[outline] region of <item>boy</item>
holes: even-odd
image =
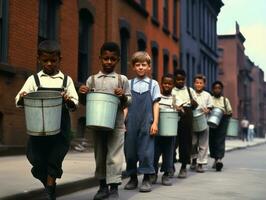
[[[59,69],[61,59],[60,52],[60,48],[58,42],[47,40],[40,43],[38,49],[38,62],[42,69],[40,72],[35,75],[30,76],[26,81],[24,85],[15,98],[17,107],[23,107],[23,97],[28,93],[43,90],[50,90],[61,91],[64,102],[62,110],[61,132],[56,135],[50,136],[29,136],[27,148],[27,157],[29,161],[33,166],[31,171],[34,177],[40,180],[44,186],[49,199],[56,199],[55,191],[56,187],[56,178],[61,178],[63,172],[61,168],[63,160],[69,148],[70,118],[68,110],[73,111],[77,108],[78,102],[78,97],[72,79],[68,76],[64,75]]]
[[[172,95],[175,95],[176,99],[178,99],[178,104],[177,102],[176,110],[180,110],[180,119],[178,123],[178,134],[177,138],[179,147],[179,162],[181,163],[181,167],[178,176],[178,178],[186,178],[187,174],[186,165],[190,164],[190,160],[192,147],[192,125],[193,119],[192,110],[196,109],[197,105],[198,105],[196,101],[194,100],[195,98],[195,93],[193,89],[185,86],[186,76],[185,70],[179,69],[175,71],[175,86],[172,91]],[[175,146],[176,148],[177,146],[177,141]]]
[[[80,94],[87,94],[90,90],[114,94],[118,96],[120,99],[121,104],[118,110],[116,120],[114,131],[109,131],[93,130],[94,142],[94,147],[96,166],[95,176],[99,181],[100,186],[98,191],[94,197],[94,200],[98,200],[107,198],[110,199],[119,199],[118,187],[121,183],[123,156],[124,134],[125,130],[124,123],[124,117],[123,108],[128,106],[131,100],[131,95],[130,93],[128,79],[124,76],[116,73],[115,68],[119,61],[120,57],[120,48],[115,42],[107,42],[102,45],[99,57],[102,69],[96,74],[89,77],[85,85],[82,85],[79,89]]]
[[[167,136],[168,137],[160,136],[156,136],[155,139],[155,148],[154,163],[155,173],[152,177],[152,183],[155,184],[158,176],[157,177],[158,169],[158,164],[160,156],[162,155],[162,160],[161,171],[165,173],[163,175],[162,178],[162,185],[169,186],[173,185],[169,176],[173,171],[173,154],[175,141],[175,137]],[[174,77],[172,74],[168,74],[164,76],[163,75],[161,82],[162,92],[161,99],[159,103],[160,107],[160,109],[173,109],[173,105],[174,101],[171,92],[174,86]]]
[[[199,132],[193,132],[192,139],[192,163],[190,167],[192,170],[196,170],[197,172],[202,173],[204,172],[203,165],[206,165],[208,160],[208,145],[209,133],[209,129],[207,128],[206,130]],[[199,105],[196,109],[202,112],[205,113],[206,117],[213,105],[212,104],[212,98],[210,94],[208,92],[204,91],[206,80],[205,76],[204,76],[200,74],[194,77],[194,87],[196,95],[196,101],[197,101]]]
[[[128,109],[127,131],[125,139],[125,154],[127,166],[126,171],[130,178],[129,182],[125,185],[125,189],[130,190],[137,188],[138,184],[137,173],[145,174],[142,183],[139,189],[140,192],[150,192],[152,189],[150,179],[150,175],[155,173],[153,165],[154,159],[154,136],[157,134],[158,128],[159,111],[160,89],[157,81],[149,78],[147,76],[151,69],[151,59],[147,52],[141,51],[134,53],[131,59],[131,64],[136,75],[136,78],[130,80],[130,87],[132,95],[132,103]],[[137,163],[139,160],[139,167],[137,171]]]
[[[222,118],[218,127],[216,128],[210,128],[209,142],[210,156],[210,157],[215,159],[214,163],[212,167],[216,169],[216,171],[221,171],[222,167],[223,167],[222,158],[224,157],[225,151],[225,145],[226,129],[228,125],[228,118],[232,116],[232,109],[229,100],[223,96],[222,95],[224,86],[223,86],[222,82],[218,81],[215,81],[212,85],[213,103],[213,107],[217,107],[223,110],[224,114]]]

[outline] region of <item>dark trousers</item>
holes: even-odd
[[[156,136],[155,138],[155,142],[154,163],[154,167],[156,175],[158,172],[158,164],[160,156],[162,155],[162,163],[160,171],[169,173],[173,171],[173,155],[175,139],[174,137],[170,137]]]
[[[209,137],[209,141],[210,157],[216,159],[221,159],[224,157],[225,151],[225,144],[226,132],[228,124],[228,120],[224,117],[223,117],[218,127],[214,129],[215,128],[210,128]]]
[[[242,132],[241,130],[242,134],[242,140],[245,141],[245,140],[248,141],[248,128],[242,128]]]
[[[192,148],[192,124],[193,116],[192,109],[187,107],[184,107],[184,111],[186,112],[180,115],[180,119],[178,123],[178,134],[177,138],[178,144],[177,141],[175,147],[179,146],[179,162],[183,164],[188,164],[190,163]]]
[[[53,136],[30,136],[28,141],[27,150],[27,157],[32,166],[31,172],[34,177],[42,181],[46,181],[48,175],[54,178],[61,178],[63,172],[61,168],[63,160],[68,151],[69,147],[69,143],[65,137],[60,133]]]

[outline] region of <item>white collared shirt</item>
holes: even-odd
[[[187,88],[187,86],[184,86],[184,87],[180,89],[176,87],[175,86],[172,90],[172,95],[175,96],[177,101],[176,100],[176,105],[181,106],[179,105],[186,106],[191,106],[190,102],[190,98]],[[196,100],[196,98],[195,91],[191,88],[189,87],[190,92],[191,90],[191,95],[194,100]]]
[[[41,71],[37,73],[38,76],[40,81],[40,85],[41,87],[50,88],[62,88],[63,86],[64,74],[60,71],[56,74],[51,76],[49,75],[44,73],[42,69]],[[21,107],[17,105],[17,103],[20,98],[20,93],[24,92],[28,93],[37,91],[38,87],[36,84],[35,80],[33,75],[31,75],[26,81],[21,89],[15,98],[15,102],[18,108],[19,107]],[[72,80],[70,76],[68,76],[67,80],[67,84],[65,89],[67,94],[75,104],[77,107],[78,103],[78,95],[74,86],[73,80]]]
[[[217,98],[213,96],[212,95],[213,101],[213,107],[217,107],[223,110],[225,114],[232,114],[232,108],[230,103],[228,99],[222,96]],[[225,100],[225,105],[224,102],[224,98]],[[226,109],[225,107],[226,105]],[[227,113],[226,111],[227,109]]]
[[[213,101],[211,96],[210,93],[209,93],[205,91],[201,91],[200,93],[195,92],[196,98],[195,100],[197,101],[198,105],[197,109],[201,109],[203,108],[205,109],[214,107],[213,106]]]
[[[142,79],[140,79],[136,77],[136,78],[129,80],[129,85],[131,90],[132,90],[131,85],[131,81],[135,81],[133,83],[133,91],[134,91],[141,94],[149,90],[150,78],[146,77]],[[152,100],[155,101],[161,98],[160,88],[158,82],[156,80],[152,79],[151,86],[151,91]]]

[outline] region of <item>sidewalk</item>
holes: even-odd
[[[31,167],[27,160],[25,156],[7,156],[5,157],[0,157],[0,178],[1,182],[0,193],[0,199],[4,200],[37,199],[43,199],[39,197],[43,195],[43,187],[41,183],[37,180],[33,178],[30,171]],[[63,167],[64,173],[63,178],[57,180],[57,195],[60,196],[76,191],[90,187],[95,186],[97,183],[93,177],[95,168],[94,155],[93,153],[84,152],[80,153],[76,152],[69,152],[64,160]],[[230,139],[226,141],[226,151],[230,151],[266,143],[266,139],[255,138],[253,142],[244,142],[240,140]],[[123,169],[125,169],[125,165],[124,163]]]

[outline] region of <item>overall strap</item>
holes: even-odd
[[[224,96],[223,99],[225,110],[226,114],[228,110],[227,111],[226,98]]]
[[[134,80],[136,79],[132,79],[131,82],[131,90],[133,91]]]
[[[187,87],[187,90],[191,101],[193,99],[191,93],[190,89],[191,88]]]
[[[92,78],[91,85],[91,89],[95,89],[95,75],[91,75],[93,76],[90,78]]]
[[[64,75],[63,86],[63,88],[66,88],[67,86],[67,80],[68,76],[66,75]]]
[[[39,78],[37,74],[32,75],[34,76],[34,79],[36,84],[39,89],[40,86],[40,82]]]
[[[123,88],[123,86],[121,74],[118,74],[118,88]]]
[[[149,86],[149,91],[151,91],[152,87],[152,79],[150,79]]]

